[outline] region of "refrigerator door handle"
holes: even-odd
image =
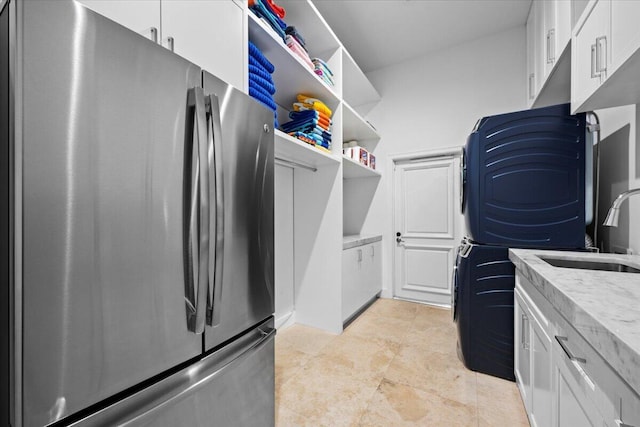
[[[209,169],[207,159],[206,119],[204,93],[202,88],[196,87],[189,90],[188,97],[188,105],[193,111],[193,140],[191,162],[191,189],[189,207],[188,252],[187,256],[191,277],[189,281],[192,285],[192,290],[187,289],[187,317],[188,329],[196,334],[200,334],[204,332],[206,310],[206,296],[208,279],[209,237],[209,206],[209,188],[208,181]]]
[[[209,271],[210,271],[207,302],[207,324],[214,327],[220,324],[220,301],[222,294],[223,264],[224,258],[224,233],[225,229],[224,218],[224,181],[223,172],[221,116],[218,97],[214,95],[207,95],[206,100],[208,123],[208,162],[214,169],[213,175],[214,183],[211,199],[215,201],[214,215],[210,216],[211,226],[215,233],[213,253],[209,258]]]

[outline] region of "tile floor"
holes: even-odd
[[[449,310],[396,300],[380,299],[338,336],[302,325],[295,325],[279,331],[276,338],[276,423],[277,427],[322,426],[382,426],[386,427],[415,426],[529,426],[526,415],[515,383],[467,370],[456,356],[456,333]]]

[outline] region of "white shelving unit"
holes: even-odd
[[[332,164],[336,166],[340,163],[340,158],[332,154],[327,153],[293,137],[279,130],[275,130],[275,158],[292,162],[296,162],[302,165],[314,168]]]
[[[364,178],[380,178],[382,174],[378,171],[363,165],[356,161],[348,157],[343,157],[343,179]]]
[[[334,86],[329,86],[289,49],[277,34],[263,21],[248,10],[248,37],[276,67],[273,77],[276,88],[274,99],[278,107],[278,121],[285,124],[298,94],[302,93],[321,100],[332,110],[332,144],[330,154],[276,130],[275,156],[294,167],[292,197],[282,197],[281,200],[292,200],[295,220],[293,222],[295,318],[296,322],[338,333],[342,332],[342,241],[345,233],[343,215],[349,215],[350,203],[344,195],[353,191],[347,183],[363,181],[378,183],[382,173],[342,157],[342,141],[357,140],[370,151],[374,150],[381,136],[364,118],[372,106],[380,100],[378,93],[340,42],[312,2],[308,0],[278,0],[277,3],[286,9],[285,23],[295,28],[304,37],[309,56],[320,58],[326,62],[333,73]]]

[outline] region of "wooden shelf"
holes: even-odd
[[[332,109],[336,108],[339,102],[339,98],[332,88],[328,87],[308,66],[291,51],[271,28],[253,13],[249,11],[248,16],[249,38],[263,53],[275,67],[275,71],[272,76],[276,87],[274,98],[275,102],[286,110],[291,110],[297,94],[302,93],[319,99]]]
[[[356,178],[377,178],[381,177],[381,173],[378,171],[365,166],[359,163],[348,157],[343,156],[343,178],[347,179]]]
[[[328,165],[338,165],[340,161],[339,157],[333,155],[325,152],[311,145],[297,139],[279,130],[275,130],[275,155],[276,159],[292,161],[307,166],[316,168]]]
[[[374,149],[380,139],[380,134],[347,103],[343,101],[343,141],[346,142],[353,140],[358,141],[360,145],[366,148],[370,151]]]

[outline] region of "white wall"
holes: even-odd
[[[637,134],[636,125],[640,119],[640,109],[635,105],[626,106],[596,111],[600,119],[602,132],[600,150],[600,167],[601,171],[600,184],[600,200],[598,212],[599,218],[598,223],[602,223],[611,204],[619,194],[629,189],[640,187],[640,138]],[[625,252],[630,249],[636,254],[640,254],[640,224],[637,220],[640,214],[640,196],[634,196],[622,205],[620,212],[619,224],[617,228],[613,228],[598,226],[598,232],[603,240],[600,244],[600,248],[606,252]],[[629,220],[634,217],[635,221]]]
[[[383,176],[361,233],[383,232],[383,296],[391,297],[393,244],[392,215],[392,172],[388,159],[388,155],[430,150],[445,147],[458,147],[463,145],[477,120],[484,116],[519,110],[526,108],[526,57],[525,28],[522,26],[409,61],[372,72],[367,76],[382,96],[382,101],[367,117],[378,128],[383,137],[375,151]]]

